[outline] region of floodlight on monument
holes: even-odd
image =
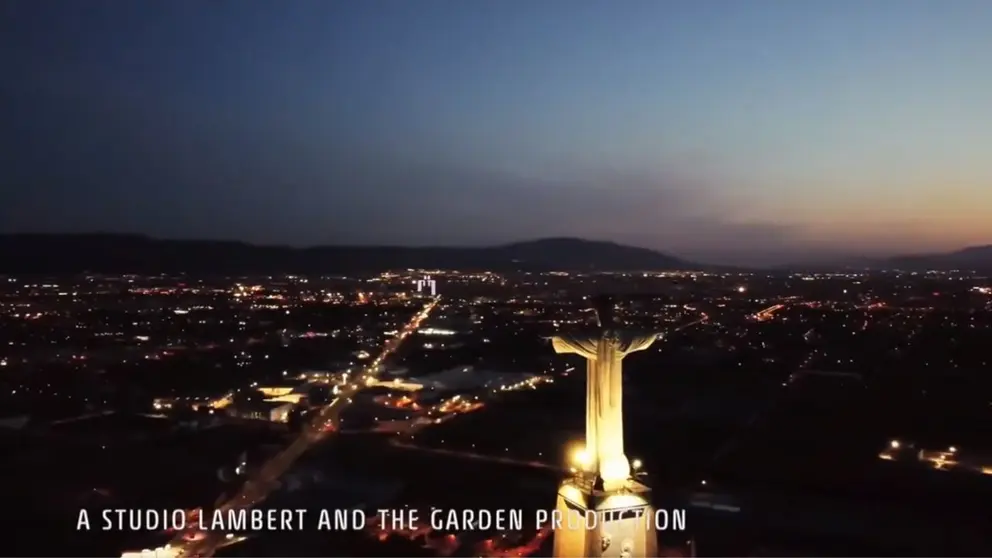
[[[630,477],[630,464],[624,456],[619,458],[607,459],[600,463],[599,475],[606,486],[622,486]]]
[[[637,471],[641,469],[643,465],[642,461],[639,459],[634,459],[631,463],[631,468],[635,471]]]
[[[571,457],[571,462],[578,468],[584,471],[588,470],[592,464],[591,456],[585,446],[578,446],[573,451]]]
[[[899,449],[901,445],[899,441],[897,440],[892,440],[890,443],[890,447],[893,449]]]

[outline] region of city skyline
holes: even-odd
[[[992,89],[981,55],[992,48],[983,24],[992,14],[988,2],[877,1],[871,2],[581,2],[353,2],[121,4],[98,0],[81,4],[51,1],[7,3],[0,58],[12,76],[0,86],[0,99],[10,112],[0,139],[0,178],[11,186],[0,197],[3,232],[124,232],[171,238],[234,239],[263,244],[491,245],[534,238],[569,236],[637,245],[704,262],[759,264],[939,251],[992,243],[992,167],[982,151],[992,138],[983,106]]]

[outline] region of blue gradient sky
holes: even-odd
[[[479,244],[564,235],[628,242],[704,260],[765,263],[857,255],[953,249],[992,241],[992,3],[988,0],[645,0],[292,0],[175,0],[167,2],[106,0],[16,0],[0,3],[0,112],[0,228],[9,231],[125,231],[172,237],[209,237],[301,245],[325,243]]]

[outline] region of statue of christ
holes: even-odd
[[[622,360],[628,354],[648,348],[658,337],[658,333],[635,332],[619,328],[613,319],[613,301],[603,297],[595,306],[600,327],[592,333],[554,336],[552,340],[553,349],[559,354],[573,353],[583,356],[587,362],[586,441],[587,465],[588,472],[596,473],[603,481],[604,489],[608,491],[622,488],[630,478],[630,464],[624,452],[622,406]]]

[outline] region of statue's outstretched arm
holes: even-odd
[[[659,337],[659,333],[651,333],[649,334],[631,335],[624,338],[621,343],[620,350],[624,355],[634,352],[640,351],[649,348]]]
[[[589,337],[569,336],[556,336],[552,338],[552,345],[556,353],[561,354],[578,354],[586,358],[595,358],[597,353],[597,339]]]

